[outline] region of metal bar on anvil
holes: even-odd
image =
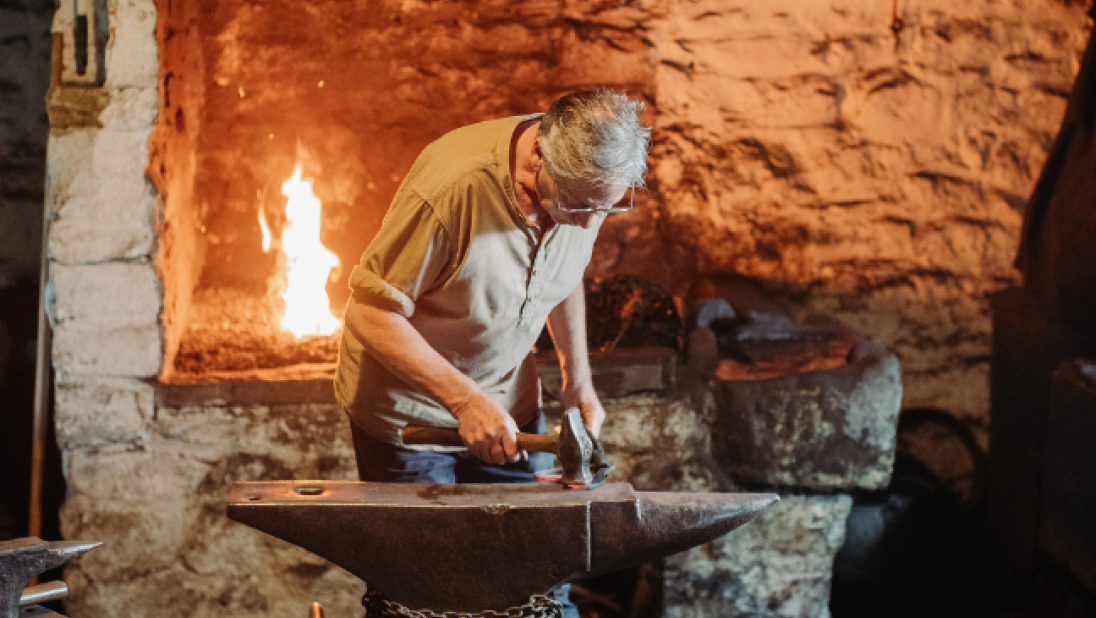
[[[235,482],[229,496],[228,517],[304,548],[341,566],[395,602],[411,608],[447,611],[482,611],[519,605],[559,584],[582,577],[619,570],[700,545],[745,524],[779,498],[774,494],[727,494],[636,492],[629,484],[617,483],[578,493],[550,484],[462,484],[456,485],[311,481]]]

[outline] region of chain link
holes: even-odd
[[[554,599],[543,595],[531,595],[529,602],[523,605],[511,607],[501,611],[487,610],[481,613],[465,612],[435,612],[431,610],[413,610],[401,604],[389,600],[375,590],[369,590],[362,600],[366,610],[365,618],[562,618],[562,605]]]

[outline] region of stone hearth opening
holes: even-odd
[[[349,294],[346,278],[376,232],[403,175],[424,146],[447,131],[470,122],[542,110],[560,93],[584,86],[607,85],[642,95],[649,87],[643,66],[624,71],[614,57],[636,59],[632,51],[643,48],[638,33],[612,30],[609,37],[580,41],[556,6],[485,7],[471,15],[456,4],[442,4],[409,13],[396,2],[161,2],[157,35],[160,45],[161,112],[150,150],[150,170],[165,197],[159,264],[165,287],[166,360],[161,378],[167,381],[195,381],[205,375],[332,361],[338,340],[331,335],[297,337],[278,326],[285,261],[276,246],[287,212],[281,185],[300,167],[322,205],[319,239],[339,260],[326,283],[329,310],[339,319]],[[601,65],[574,71],[578,53],[608,59]],[[263,218],[275,237],[273,250],[263,252]],[[611,30],[594,24],[586,34]]]

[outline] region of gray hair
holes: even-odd
[[[538,132],[547,172],[553,179],[584,182],[600,186],[624,182],[637,188],[645,186],[650,129],[639,124],[639,114],[645,105],[642,101],[630,99],[624,94],[607,90],[578,91],[564,96],[551,105],[542,118]]]

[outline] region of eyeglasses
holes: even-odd
[[[629,211],[633,208],[634,202],[634,193],[635,189],[634,185],[629,185],[628,191],[627,204],[624,199],[610,207],[604,208],[584,207],[586,208],[569,208],[562,205],[559,200],[559,186],[555,179],[545,170],[546,175],[552,180],[553,188],[553,198],[556,208],[561,212],[571,214],[588,214],[592,213],[601,214],[617,213]]]

